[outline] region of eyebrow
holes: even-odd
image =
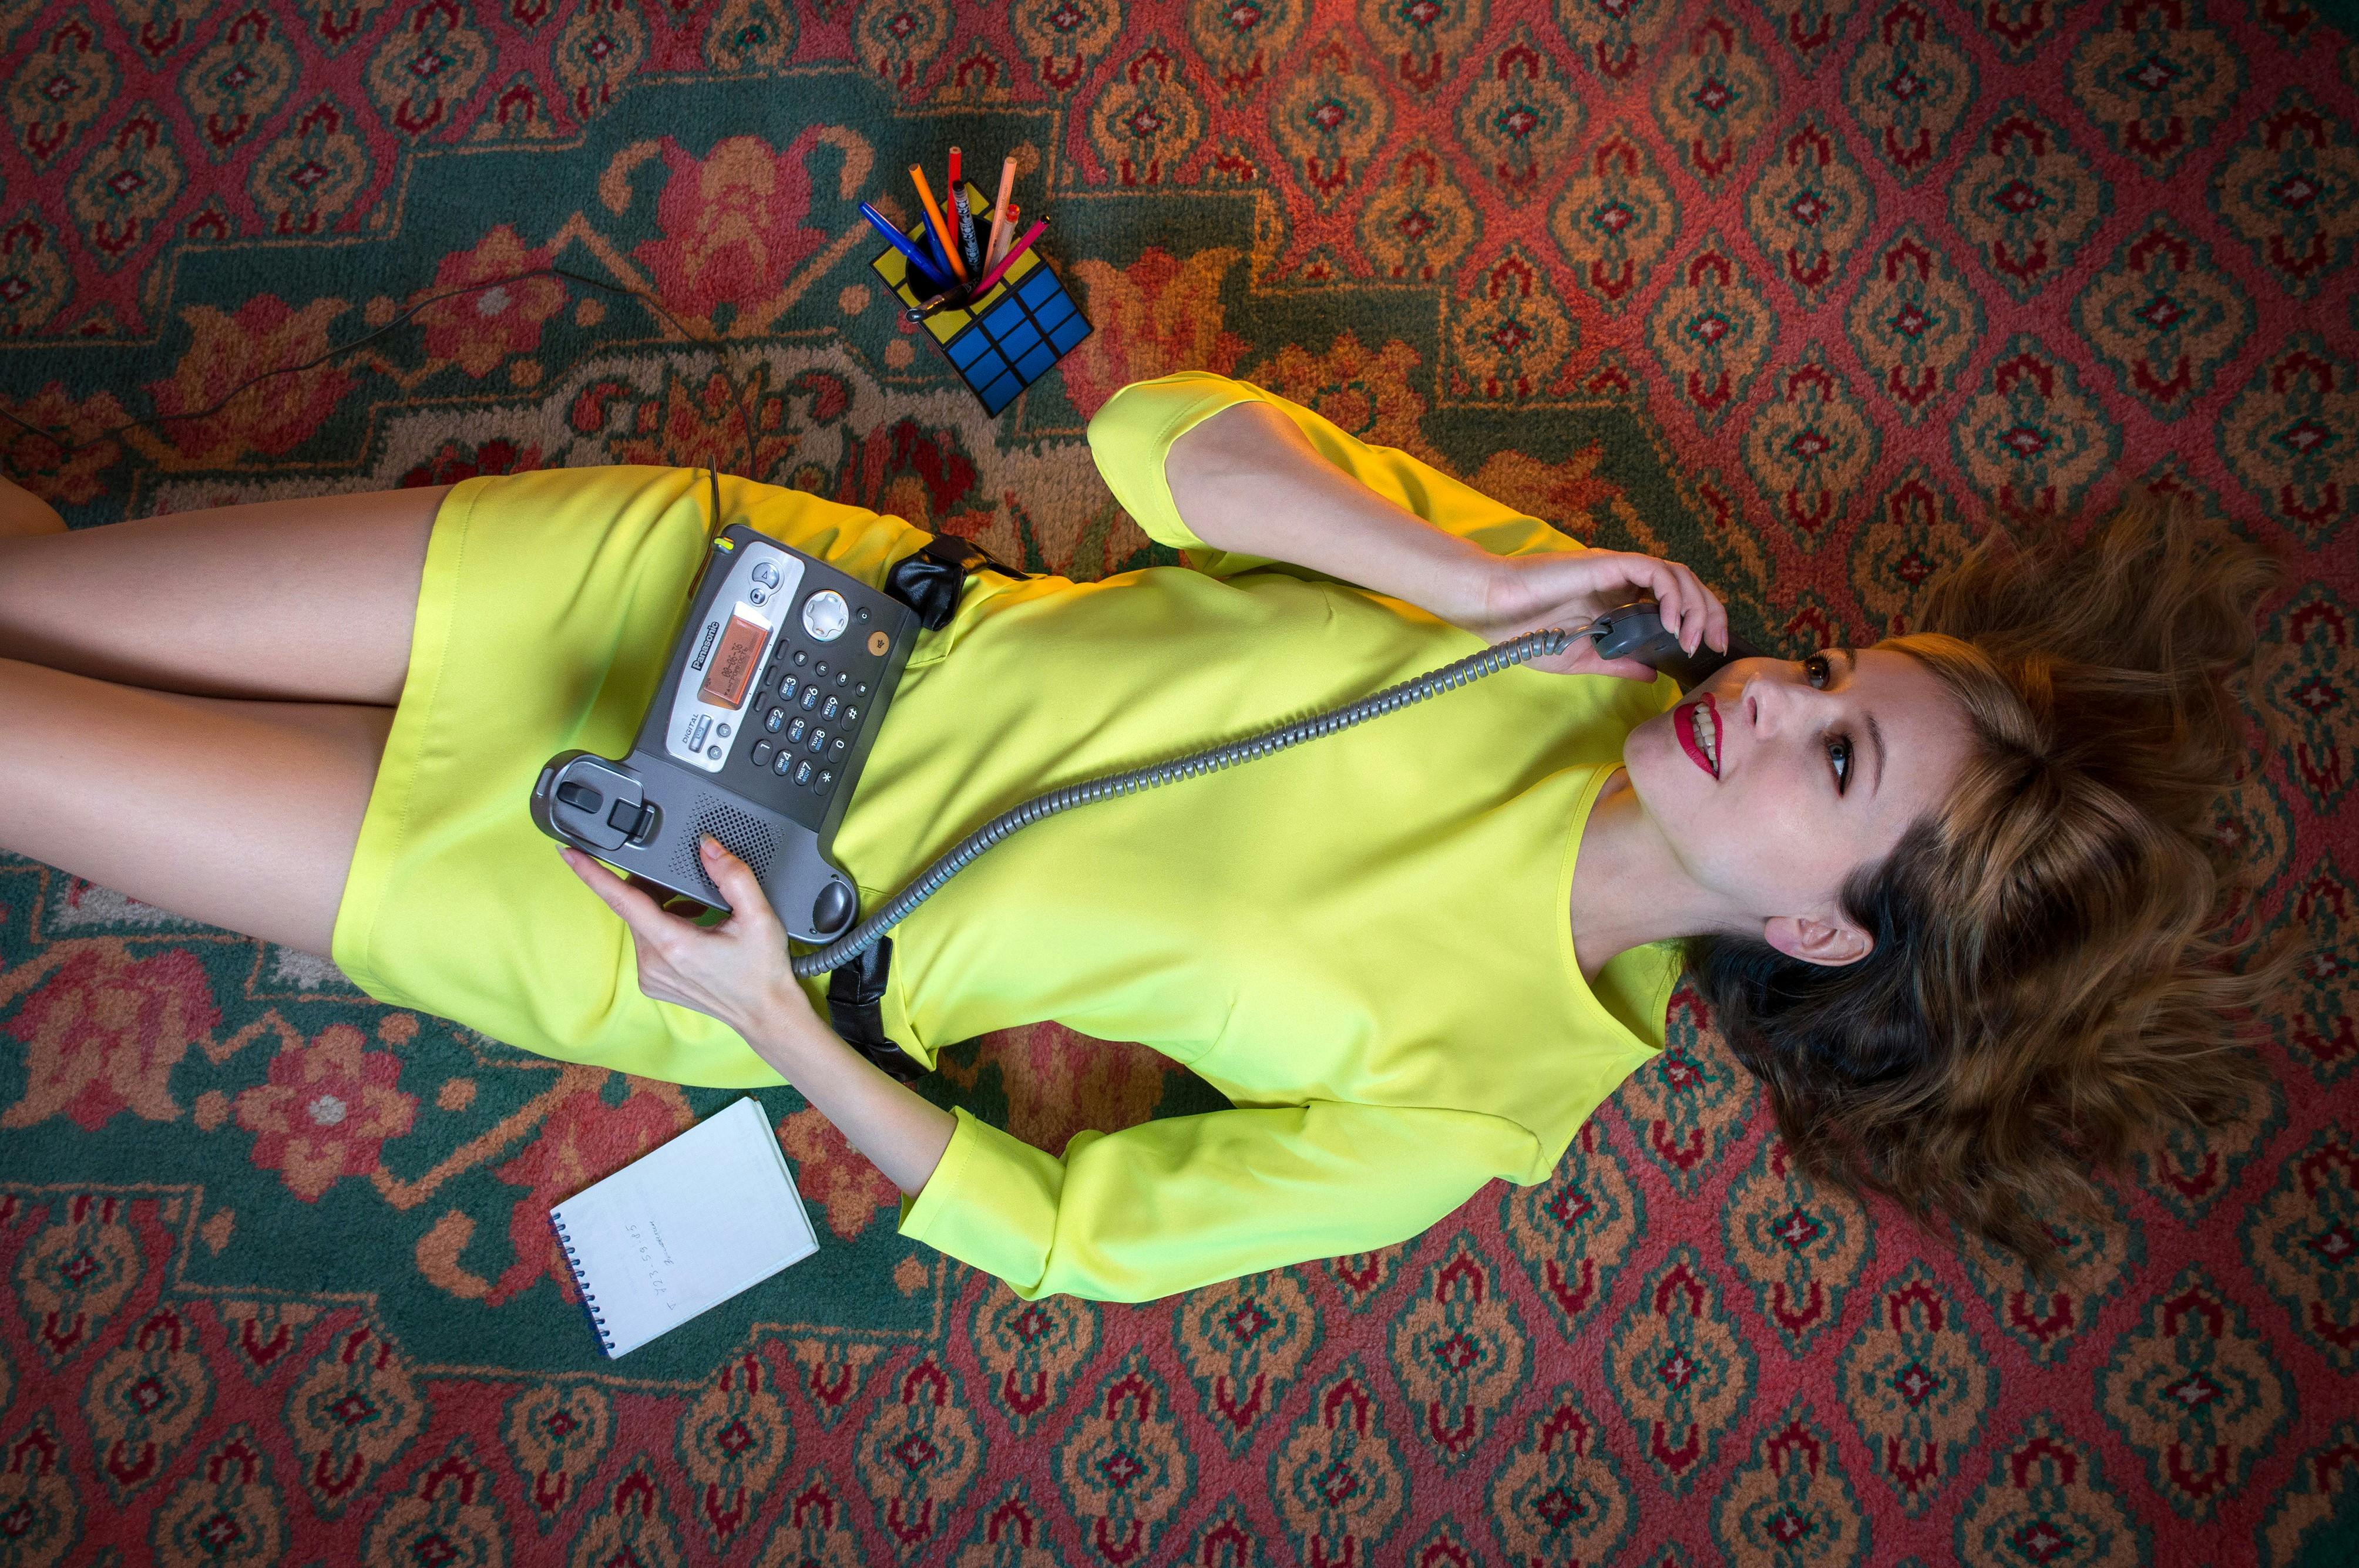
[[[1864,712],[1865,721],[1873,744],[1877,764],[1875,781],[1871,789],[1871,796],[1880,792],[1880,785],[1886,765],[1886,746],[1879,724],[1873,712]],[[1855,678],[1856,671],[1856,655],[1851,649],[1839,649],[1846,662],[1847,673]]]

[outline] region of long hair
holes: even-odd
[[[1970,719],[1974,754],[1942,806],[1911,827],[1889,858],[1855,872],[1840,894],[1848,914],[1875,937],[1873,954],[1846,968],[1788,958],[1756,938],[1703,935],[1686,943],[1689,969],[1734,1054],[1764,1083],[1780,1131],[1804,1174],[1892,1197],[1922,1224],[1936,1211],[2043,1270],[2055,1253],[2048,1216],[2087,1211],[2097,1195],[2089,1174],[2149,1145],[2175,1121],[2206,1127],[2234,1114],[2267,1073],[2246,1040],[2255,1009],[2299,960],[2290,932],[2267,950],[2227,935],[2231,896],[2249,884],[2208,833],[2210,811],[2252,751],[2239,701],[2258,599],[2277,575],[2274,559],[2171,498],[2140,493],[2073,548],[2064,523],[2018,519],[2020,547],[1996,528],[1930,589],[1921,630],[1877,643],[1916,657],[1938,676]]]

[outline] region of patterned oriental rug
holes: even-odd
[[[322,961],[190,923],[32,861],[0,857],[0,1564],[361,1563],[2069,1564],[2323,1563],[2359,1501],[2359,1142],[2352,993],[2359,849],[2351,816],[2359,478],[2359,50],[2306,0],[2197,1],[1164,0],[0,0],[0,395],[18,416],[92,441],[71,455],[11,429],[0,460],[81,528],[154,513],[568,464],[704,461],[889,512],[1079,579],[1173,561],[1110,502],[1082,445],[1083,421],[1122,383],[1190,366],[1253,378],[1599,544],[1683,558],[1723,589],[1745,633],[1798,649],[1909,627],[1929,572],[1984,530],[1993,503],[2090,509],[2141,480],[2195,493],[2298,563],[2265,611],[2267,747],[2215,816],[2219,836],[2271,871],[2249,917],[2315,945],[2266,1048],[2276,1084],[2216,1137],[2178,1140],[2111,1184],[2108,1223],[2069,1228],[2060,1282],[1795,1179],[1760,1098],[1684,993],[1668,1052],[1599,1112],[1546,1187],[1492,1186],[1416,1241],[1138,1306],[1034,1302],[895,1235],[895,1191],[790,1089],[762,1095],[810,1204],[823,1255],[612,1366],[589,1337],[543,1218],[549,1205],[733,1098],[545,1062],[436,1018],[377,1007]],[[1005,149],[1096,335],[996,419],[888,305],[857,202],[914,217],[901,168],[958,142],[987,171]],[[923,1088],[1054,1151],[1074,1131],[1220,1108],[1209,1087],[1142,1048],[1038,1027],[967,1043]],[[442,287],[549,262],[661,297],[691,338],[630,301],[547,277],[457,298],[342,357],[318,359]],[[201,417],[106,434],[130,418],[201,410],[251,373],[310,362]]]

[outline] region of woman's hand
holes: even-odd
[[[1692,654],[1701,643],[1724,651],[1729,634],[1723,602],[1686,566],[1639,554],[1594,548],[1573,551],[1548,551],[1493,557],[1483,577],[1479,609],[1452,622],[1496,645],[1530,632],[1553,627],[1574,628],[1615,607],[1645,597],[1657,600],[1664,626],[1676,631],[1683,649]],[[1636,659],[1601,659],[1591,638],[1577,635],[1563,654],[1530,660],[1526,667],[1554,673],[1600,673],[1651,682],[1657,672]]]
[[[751,869],[708,835],[700,842],[705,870],[733,907],[729,917],[707,928],[660,908],[655,899],[582,851],[567,847],[560,850],[567,864],[620,916],[635,936],[640,989],[651,999],[679,1004],[717,1019],[749,1039],[776,1039],[782,1031],[826,1030],[792,972],[785,933]]]
[[[731,915],[712,927],[701,927],[661,909],[647,892],[618,877],[588,855],[567,847],[560,851],[567,862],[629,926],[636,942],[640,989],[649,997],[701,1011],[728,1024],[907,1195],[919,1195],[956,1132],[956,1119],[860,1055],[821,1022],[792,972],[785,933],[751,869],[708,835],[699,843],[706,871],[733,907]]]

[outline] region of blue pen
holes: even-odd
[[[936,233],[932,224],[929,222],[922,226],[923,236],[928,248],[928,253],[938,276],[947,278],[954,277],[954,271],[940,235]]]
[[[906,259],[930,288],[938,292],[950,287],[947,261],[938,264],[871,204],[864,202],[859,208],[863,215]]]

